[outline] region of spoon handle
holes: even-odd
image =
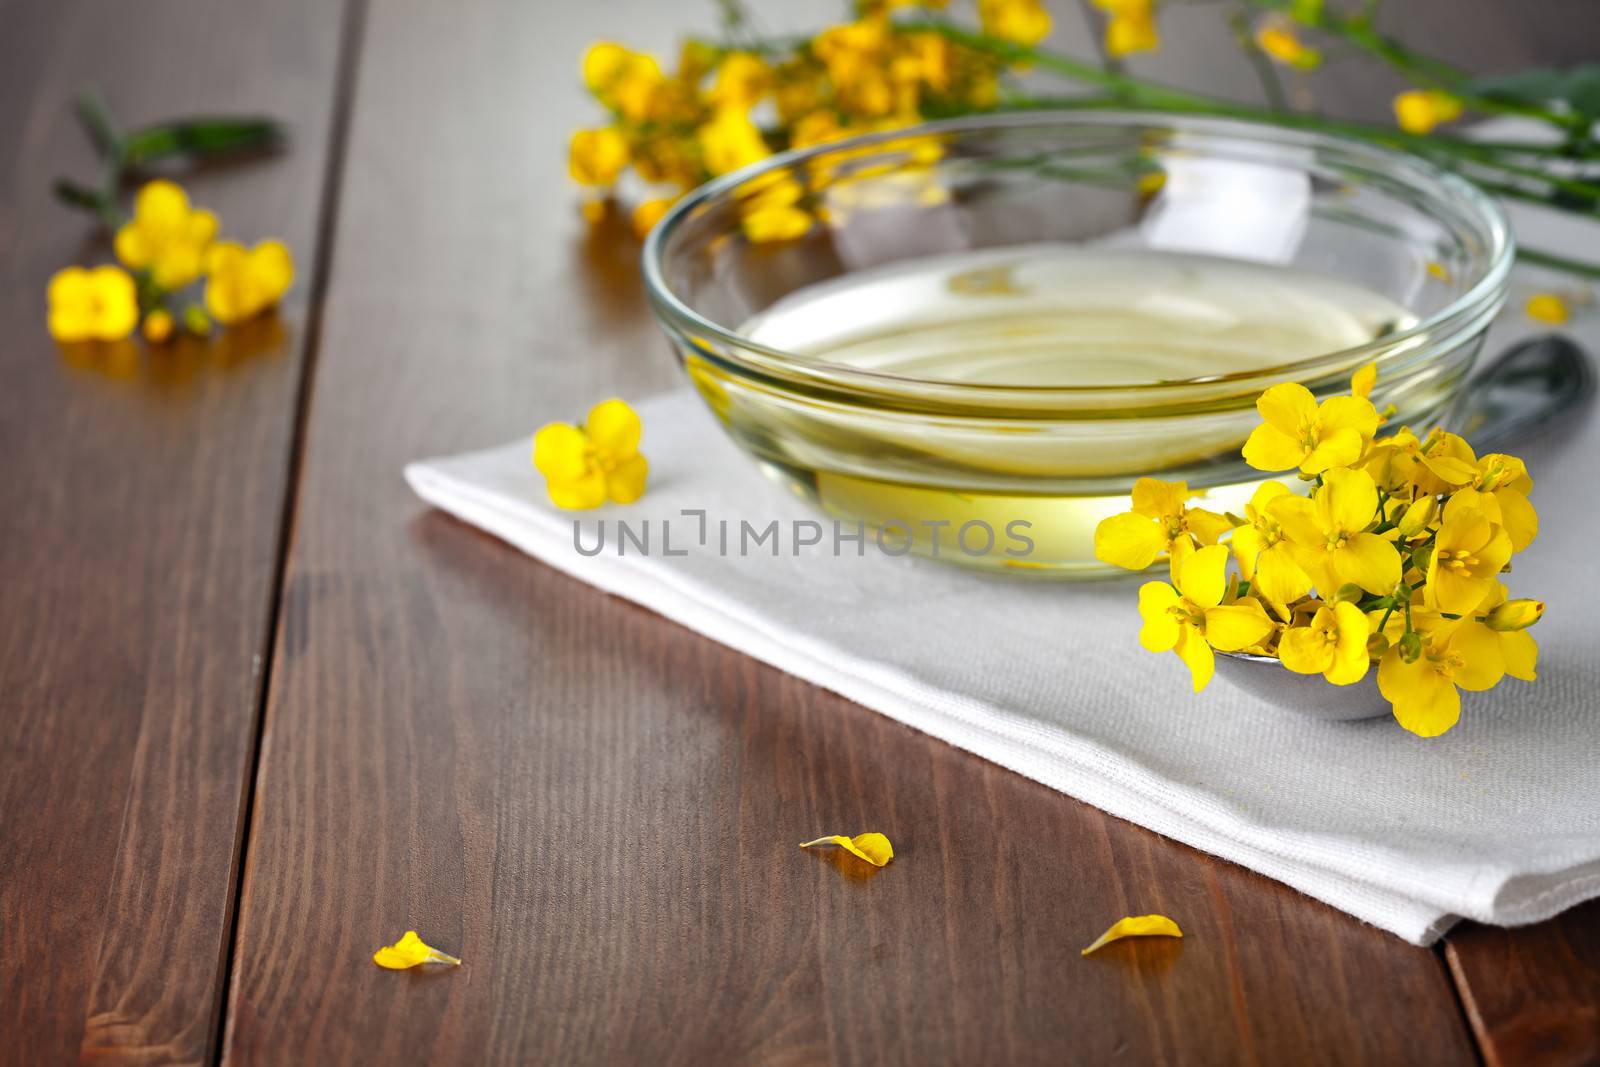
[[[1563,335],[1548,334],[1523,341],[1506,350],[1468,385],[1448,421],[1482,455],[1512,442],[1540,434],[1589,405],[1596,391],[1596,375],[1588,355],[1579,345]]]

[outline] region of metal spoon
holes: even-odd
[[[1596,391],[1596,374],[1583,349],[1566,337],[1552,334],[1523,341],[1504,352],[1468,385],[1448,422],[1482,454],[1549,431],[1589,405]],[[1325,721],[1349,721],[1389,716],[1390,709],[1377,687],[1375,671],[1370,671],[1361,681],[1347,686],[1331,686],[1320,675],[1302,675],[1287,670],[1275,658],[1251,654],[1217,652],[1216,672],[1233,685],[1257,697],[1296,712]]]

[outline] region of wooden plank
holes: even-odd
[[[0,795],[0,998],[5,1062],[193,1063],[214,1053],[234,895],[240,810],[256,741],[261,661],[268,645],[339,45],[340,3],[205,4],[160,0],[131,6],[81,2],[7,5],[0,45],[0,328],[5,336],[0,408]],[[44,331],[46,281],[59,267],[110,259],[83,217],[52,202],[49,184],[59,174],[93,181],[99,166],[69,112],[72,94],[96,81],[128,125],[198,112],[266,112],[287,120],[293,149],[285,156],[197,174],[188,183],[199,202],[217,209],[230,235],[285,238],[297,255],[302,278],[278,320],[230,333],[208,351],[193,345],[146,357],[131,353],[62,357]]]
[[[242,893],[225,1051],[229,1063],[380,1062],[406,1057],[453,1062],[1104,1062],[1473,1062],[1471,1045],[1440,959],[1252,874],[1118,821],[602,595],[419,505],[398,477],[408,459],[503,441],[616,390],[635,398],[679,382],[670,355],[646,319],[627,241],[614,231],[587,238],[562,171],[566,134],[592,115],[574,90],[576,58],[589,40],[608,35],[662,48],[686,16],[646,0],[545,13],[517,3],[447,6],[417,2],[376,5],[365,36],[334,262]],[[888,830],[900,855],[873,875],[793,846],[818,832]],[[459,972],[394,974],[372,966],[370,952],[410,927],[467,962]],[[1182,942],[1129,943],[1087,961],[1077,951],[1118,916],[1148,911],[1176,915],[1190,935]]]
[[[1463,1003],[1486,1062],[1492,1067],[1534,1064],[1570,1066],[1600,1062],[1600,901],[1592,901],[1544,923],[1510,930],[1467,924],[1450,934],[1445,951],[1451,970],[1462,992]]]

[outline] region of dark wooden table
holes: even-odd
[[[581,49],[599,36],[664,49],[678,30],[712,24],[711,4],[284,0],[269,4],[0,2],[0,776],[0,1060],[7,1063],[816,1062],[1585,1063],[1600,1061],[1600,905],[1524,930],[1459,927],[1437,952],[1415,948],[1266,879],[1121,822],[591,590],[419,504],[399,477],[405,461],[527,434],[537,414],[673,386],[678,374],[646,314],[628,235],[585,230],[563,172],[566,133],[591,117],[575,75]],[[301,277],[279,318],[201,345],[129,359],[64,360],[43,330],[44,285],[58,267],[106,256],[84,221],[50,202],[50,179],[94,167],[66,103],[93,80],[130,123],[202,111],[266,111],[290,123],[291,150],[264,162],[185,177],[239,237],[283,236],[297,253]],[[1592,59],[1600,29],[1591,0],[1407,0],[1396,22],[1450,57],[1484,71]],[[1169,54],[1140,64],[1193,86],[1249,98],[1255,91],[1213,11],[1200,6],[1164,15]],[[899,860],[873,877],[792,848],[798,834],[868,826],[892,831]],[[1147,910],[1179,916],[1188,935],[1081,961],[1077,951],[1113,917]],[[371,950],[410,926],[468,961],[458,972],[391,974],[371,965]],[[1319,99],[1353,114],[1378,115],[1395,84],[1362,66],[1319,75]],[[1055,43],[1089,55],[1092,16],[1063,3]]]

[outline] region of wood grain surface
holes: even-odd
[[[1471,1044],[1441,960],[1260,878],[1124,824],[594,592],[417,503],[397,475],[408,459],[502,441],[619,389],[634,399],[675,383],[677,370],[645,317],[625,235],[586,236],[562,173],[564,137],[589,114],[571,89],[572,68],[542,64],[610,33],[660,48],[684,16],[649,3],[552,16],[514,4],[444,11],[430,4],[377,3],[367,23],[319,364],[242,900],[225,1058],[236,1063],[350,1062],[410,1053],[453,1062],[1101,1062],[1121,1055],[1131,1062],[1473,1062]],[[393,975],[370,965],[369,951],[411,927],[468,961],[460,973]],[[899,858],[875,874],[793,847],[820,832],[888,831]],[[1129,943],[1086,961],[1076,951],[1123,913],[1178,915],[1190,936],[1182,942]]]
[[[49,183],[59,174],[94,181],[99,165],[70,113],[71,96],[86,82],[97,82],[126,125],[206,111],[266,111],[292,124],[293,150],[281,157],[192,176],[191,189],[239,237],[283,236],[297,252],[308,279],[316,241],[338,42],[339,4],[303,2],[227,8],[170,1],[132,5],[66,3],[0,4],[0,361],[0,591],[0,1056],[7,1062],[173,1063],[206,1061],[213,1053],[233,904],[241,803],[252,762],[269,615],[274,600],[309,287],[304,280],[277,320],[234,333],[209,350],[193,344],[144,357],[137,347],[59,352],[44,331],[46,281],[63,266],[111,259],[89,220],[52,202]]]
[[[648,315],[626,227],[586,228],[564,171],[567,134],[596,117],[578,85],[577,56],[599,37],[669,53],[677,33],[715,24],[712,5],[644,0],[185,4],[169,0],[127,9],[84,3],[0,5],[0,315],[6,328],[0,434],[0,1063],[795,1063],[1580,1063],[1600,1060],[1600,907],[1517,931],[1464,926],[1440,952],[1417,949],[1261,877],[1114,819],[577,583],[420,504],[399,477],[407,460],[505,441],[611,394],[637,400],[681,381]],[[57,353],[41,329],[43,285],[55,268],[98,255],[83,221],[48,204],[48,178],[92,166],[65,108],[72,89],[92,76],[130,122],[198,109],[266,111],[290,121],[294,147],[284,158],[196,176],[190,186],[243,237],[283,236],[297,252],[303,279],[276,325],[156,359]],[[1387,16],[1454,59],[1484,71],[1595,58],[1592,0],[1410,0]],[[1174,82],[1247,98],[1257,91],[1214,12],[1204,4],[1163,17],[1169,49],[1134,66]],[[1381,118],[1394,79],[1368,67],[1317,74],[1318,100],[1350,114]],[[810,836],[871,829],[891,834],[898,858],[881,872],[793,847]],[[410,927],[467,963],[442,973],[379,971],[370,952]],[[1186,939],[1129,941],[1084,960],[1077,951],[1119,916],[1152,910],[1179,918]],[[837,12],[773,1],[756,5],[770,31],[811,27]],[[1063,0],[1054,44],[1091,55],[1093,15]]]
[[[1511,1067],[1527,1063],[1567,1067],[1600,1063],[1600,901],[1591,901],[1551,920],[1530,927],[1508,930],[1467,924],[1452,933],[1446,944],[1446,955],[1486,1062],[1492,1067]]]

